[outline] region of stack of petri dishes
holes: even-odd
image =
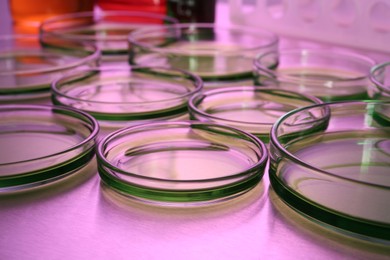
[[[129,35],[129,61],[131,65],[156,66],[165,66],[184,69],[200,76],[204,82],[204,88],[207,89],[225,86],[253,85],[253,77],[252,66],[255,55],[272,51],[276,51],[278,47],[278,37],[272,33],[258,28],[254,29],[238,26],[225,26],[213,24],[192,23],[190,24],[178,24],[157,26],[139,29]]]
[[[13,105],[1,105],[0,142],[10,152],[1,156],[0,169],[0,191],[15,191],[38,186],[64,178],[91,162],[96,163],[103,186],[134,200],[149,204],[180,207],[209,205],[230,200],[254,189],[268,172],[271,186],[284,202],[308,218],[346,233],[389,241],[388,194],[390,104],[386,101],[370,101],[366,99],[389,100],[389,62],[378,65],[372,59],[355,53],[320,49],[279,49],[279,36],[263,29],[231,25],[196,23],[179,23],[175,18],[149,13],[97,10],[52,17],[41,24],[38,40],[32,45],[22,36],[5,38],[0,46],[4,69],[0,71],[0,102]],[[21,101],[51,96],[51,106],[13,104]],[[25,148],[26,144],[30,147],[40,147],[38,155]]]

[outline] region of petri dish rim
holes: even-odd
[[[238,31],[247,33],[253,35],[266,34],[270,38],[268,42],[264,44],[261,44],[251,48],[245,47],[234,50],[228,51],[224,50],[219,53],[228,54],[226,55],[240,53],[247,51],[254,51],[259,48],[265,48],[273,46],[277,46],[279,42],[279,37],[275,34],[269,31],[257,29],[252,29],[247,27],[236,25],[225,26],[220,25],[216,25],[212,23],[177,23],[179,24],[166,25],[152,26],[145,28],[141,28],[135,31],[131,32],[128,36],[128,41],[131,46],[138,47],[157,53],[171,54],[180,55],[184,54],[199,55],[213,55],[218,54],[218,50],[191,50],[187,53],[182,50],[167,49],[162,47],[156,47],[152,45],[143,43],[136,39],[140,36],[143,38],[149,33],[159,32],[160,29],[172,28],[178,30],[187,28],[196,31],[197,28],[202,29],[206,29],[215,28],[219,30],[232,31]]]
[[[69,73],[60,78],[53,81],[51,85],[51,89],[54,94],[71,100],[77,101],[81,101],[90,103],[101,104],[119,104],[151,104],[160,102],[164,102],[172,100],[176,100],[178,98],[184,98],[189,97],[198,92],[203,88],[203,82],[200,77],[192,73],[176,68],[155,67],[139,66],[131,66],[130,70],[136,70],[136,72],[142,72],[146,70],[151,70],[168,71],[173,72],[180,73],[184,76],[183,78],[190,79],[194,81],[195,89],[181,96],[172,98],[165,99],[157,101],[137,102],[121,102],[99,101],[93,101],[81,98],[74,97],[63,93],[59,90],[58,85],[75,75],[82,73],[87,73],[89,72],[94,73],[116,71],[114,72],[123,71],[128,71],[127,69],[109,68],[96,68],[80,70],[76,72]],[[169,74],[162,73],[161,76],[168,76]],[[176,76],[178,74],[172,74]]]
[[[85,139],[81,142],[57,153],[53,153],[49,155],[15,162],[7,163],[0,163],[0,166],[10,165],[20,163],[36,161],[60,155],[71,151],[77,149],[90,142],[98,135],[99,129],[99,125],[96,119],[87,113],[73,108],[60,106],[42,105],[14,105],[9,104],[0,106],[0,111],[9,109],[24,110],[29,109],[29,111],[33,110],[60,111],[63,113],[70,113],[78,117],[82,117],[82,120],[87,120],[91,124],[92,130],[91,134]]]
[[[96,38],[96,36],[78,35],[75,37],[71,34],[69,38],[68,35],[52,31],[49,32],[44,28],[52,23],[55,23],[65,19],[80,18],[87,18],[89,17],[94,18],[98,18],[93,22],[99,21],[103,18],[111,16],[115,17],[118,16],[138,17],[160,19],[166,22],[178,23],[177,19],[173,17],[157,14],[147,12],[129,11],[110,11],[92,12],[88,11],[86,12],[82,12],[66,14],[61,15],[54,17],[49,18],[42,23],[39,28],[40,34],[48,34],[51,36],[67,39],[78,40],[88,40],[93,41],[97,39],[100,40],[104,39],[110,41],[121,40],[126,40],[128,36],[127,35],[122,37],[114,36]]]
[[[177,68],[153,67],[133,66],[125,69],[121,68],[93,68],[68,74],[54,81],[51,88],[51,94],[52,103],[57,105],[72,106],[72,103],[82,103],[84,107],[75,107],[88,113],[97,119],[100,123],[109,125],[114,122],[121,124],[128,122],[133,122],[139,120],[153,120],[159,118],[169,118],[173,116],[179,116],[187,113],[187,106],[188,100],[193,94],[202,90],[203,86],[203,82],[200,77],[192,73]],[[117,101],[91,100],[87,98],[74,96],[74,94],[68,95],[66,91],[82,86],[83,82],[79,85],[77,79],[92,76],[96,74],[98,78],[100,72],[103,78],[85,84],[95,89],[95,85],[102,84],[103,88],[107,84],[129,84],[133,83],[137,84],[155,85],[160,83],[155,80],[162,82],[160,84],[171,84],[176,86],[179,93],[175,93],[171,96],[147,101]],[[109,72],[112,72],[119,77],[110,76]],[[76,78],[75,85],[73,86],[73,78]],[[138,85],[135,90],[142,90]],[[142,72],[148,77],[143,78]],[[63,84],[65,91],[61,90]],[[151,90],[155,92],[160,90]]]
[[[292,55],[304,54],[310,56],[322,56],[327,58],[331,57],[337,60],[341,57],[346,59],[353,60],[361,62],[366,62],[368,66],[367,68],[371,68],[376,65],[376,61],[366,56],[362,55],[358,53],[331,50],[327,49],[315,49],[305,48],[301,49],[282,49],[277,51],[270,51],[256,56],[253,61],[255,71],[261,71],[272,77],[274,79],[283,83],[289,83],[293,84],[299,81],[300,77],[291,76],[285,73],[282,73],[276,70],[272,70],[266,67],[262,64],[260,60],[265,57],[269,55],[273,55],[280,56],[294,54]],[[367,74],[356,77],[342,78],[338,78],[335,82],[346,82],[362,80],[370,77],[370,70],[367,70]],[[323,80],[308,79],[306,83],[317,85],[324,85]]]
[[[97,61],[101,58],[101,53],[100,49],[91,44],[85,43],[72,42],[72,44],[78,45],[82,48],[78,51],[83,52],[89,54],[87,56],[80,59],[69,64],[58,66],[53,66],[43,69],[16,70],[10,71],[0,71],[0,75],[22,75],[27,74],[29,75],[47,73],[56,72],[73,68],[92,61]],[[15,50],[20,53],[20,54],[15,57],[21,56],[22,58],[24,54],[23,52],[34,54],[36,56],[42,55],[41,51],[54,52],[69,51],[69,56],[72,52],[65,48],[60,50],[48,47],[48,48],[41,47],[42,50],[26,49]],[[4,40],[21,39],[29,39],[33,40],[35,39],[39,40],[37,35],[33,35],[21,34],[19,35],[0,35],[0,41]],[[12,53],[4,53],[0,48],[0,55],[12,56]]]
[[[390,86],[387,86],[383,83],[378,80],[376,76],[375,78],[375,72],[381,69],[388,67],[390,68],[390,61],[382,63],[376,65],[371,68],[370,77],[370,79],[376,86],[378,88],[382,91],[390,93]]]
[[[265,144],[252,134],[246,132],[236,128],[228,126],[212,123],[206,123],[194,121],[177,121],[173,122],[160,122],[146,123],[129,127],[123,128],[113,132],[100,141],[97,147],[97,158],[99,163],[113,171],[129,176],[142,179],[153,181],[175,183],[202,183],[216,181],[220,181],[227,180],[245,175],[252,170],[266,164],[268,160],[268,152]],[[153,177],[149,177],[128,172],[117,167],[112,165],[105,157],[103,152],[105,144],[118,135],[134,130],[141,128],[148,127],[163,126],[165,125],[173,125],[182,127],[196,125],[196,126],[205,125],[216,127],[233,131],[238,134],[246,137],[258,147],[260,147],[262,152],[261,156],[257,162],[250,167],[244,171],[237,174],[231,174],[231,175],[214,178],[203,179],[181,180],[175,180],[160,178]],[[112,176],[116,179],[123,183],[123,182],[129,184],[129,183],[113,175]]]
[[[356,183],[377,188],[390,189],[390,187],[382,185],[361,181],[354,179],[337,175],[329,171],[324,170],[313,166],[301,160],[295,156],[283,147],[278,140],[276,136],[276,132],[278,127],[285,119],[294,114],[302,111],[316,108],[332,106],[332,105],[349,104],[390,104],[390,101],[382,101],[367,100],[363,101],[338,101],[327,103],[318,104],[292,110],[281,117],[277,120],[271,129],[270,134],[270,144],[276,147],[279,153],[284,156],[289,160],[294,162],[305,168],[311,169],[316,171],[316,173],[327,176],[331,176],[336,179],[344,180],[349,182]],[[327,109],[329,113],[331,112]]]
[[[244,123],[248,125],[254,125],[252,126],[262,125],[271,126],[275,123],[259,123],[251,122],[247,121],[233,120],[212,115],[198,108],[196,104],[197,100],[195,99],[201,98],[201,96],[222,94],[228,92],[244,91],[247,92],[258,92],[267,91],[267,93],[274,91],[282,93],[289,94],[301,97],[308,101],[312,101],[315,103],[323,103],[320,99],[314,96],[304,94],[282,89],[268,87],[258,86],[240,86],[238,87],[232,87],[212,89],[204,92],[200,92],[192,96],[189,101],[189,110],[201,115],[212,119],[221,121],[229,123]]]

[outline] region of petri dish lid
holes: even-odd
[[[158,24],[171,24],[179,22],[175,18],[156,13],[129,11],[100,11],[96,12],[81,12],[62,15],[50,18],[43,22],[40,27],[40,38],[43,45],[55,47],[61,47],[61,40],[74,40],[86,42],[93,44],[99,48],[104,56],[127,54],[128,50],[127,36],[132,31],[141,27],[145,27]]]
[[[51,82],[64,73],[68,71],[95,66],[100,58],[100,51],[94,46],[82,43],[62,41],[62,49],[42,48],[36,35],[6,35],[0,37],[0,102],[12,101],[24,99],[28,99],[45,96],[49,96]]]
[[[235,197],[253,188],[262,178],[268,157],[267,149],[259,139],[248,133],[228,126],[194,121],[187,121],[165,122],[161,121],[123,128],[105,137],[99,144],[97,151],[97,159],[99,167],[99,173],[104,184],[123,195],[148,203],[160,205],[176,205],[180,206],[209,204]]]
[[[276,122],[271,131],[270,168],[269,173],[271,185],[283,201],[306,216],[341,232],[370,240],[374,239],[379,241],[390,240],[390,203],[389,199],[390,191],[390,102],[368,101],[357,102],[337,102],[315,105],[297,109],[284,115]]]
[[[87,164],[94,156],[95,139],[99,130],[98,124],[94,118],[87,114],[71,108],[41,105],[0,105],[0,144],[0,192],[17,191],[45,184],[57,180],[70,174]]]
[[[193,95],[189,101],[189,112],[191,118],[199,121],[226,124],[254,134],[267,144],[269,141],[269,133],[272,126],[278,118],[290,111],[300,107],[321,103],[321,100],[313,96],[303,94],[281,89],[255,86],[243,86],[241,87],[224,87],[212,90],[201,92]]]
[[[187,104],[188,100],[193,94],[198,92],[202,89],[203,83],[199,77],[191,73],[177,69],[173,69],[156,67],[135,67],[128,68],[98,68],[70,73],[63,77],[53,82],[52,89],[52,97],[53,103],[76,108],[84,111],[92,115],[101,122],[120,122],[127,123],[130,121],[159,119],[182,114],[187,112]]]

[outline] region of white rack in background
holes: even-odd
[[[390,0],[229,0],[230,19],[232,23],[264,28],[284,36],[292,37],[341,45],[346,47],[359,48],[380,52],[390,53]]]

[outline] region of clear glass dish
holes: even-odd
[[[180,206],[208,204],[226,200],[237,196],[251,189],[259,183],[262,178],[268,158],[267,150],[264,144],[253,135],[237,129],[222,125],[192,121],[178,121],[176,122],[157,122],[129,127],[114,132],[101,141],[97,150],[97,157],[100,175],[103,183],[121,194],[148,203],[163,205],[176,205]]]
[[[39,44],[38,36],[30,35],[6,35],[0,37],[0,103],[11,102],[22,100],[35,99],[45,96],[50,97],[50,86],[52,81],[67,72],[83,68],[88,68],[96,66],[100,58],[100,52],[96,47],[80,43],[62,41],[62,49],[44,48]]]
[[[149,27],[136,30],[129,34],[129,61],[131,65],[166,66],[180,68],[191,72],[200,76],[205,83],[205,88],[209,88],[218,87],[222,85],[245,85],[243,81],[253,85],[253,77],[252,68],[255,55],[271,51],[276,51],[278,47],[278,37],[272,33],[258,28],[254,29],[238,26],[224,26],[213,24],[192,23],[190,24],[179,24]]]
[[[77,110],[63,107],[36,105],[0,105],[0,148],[0,193],[14,191],[22,190],[46,184],[64,177],[76,171],[86,165],[95,156],[95,139],[99,130],[98,124],[94,118],[87,114]]]
[[[101,49],[103,56],[103,60],[108,59],[113,56],[124,55],[127,60],[128,46],[127,37],[130,32],[137,28],[160,24],[169,24],[178,23],[175,18],[154,13],[125,11],[101,11],[99,12],[84,12],[67,14],[47,19],[40,27],[40,35],[41,41],[44,46],[50,46],[61,47],[62,40],[75,40],[89,43],[94,45]]]
[[[271,185],[280,198],[290,206],[307,217],[334,229],[358,237],[383,240],[390,240],[390,102],[377,102],[373,101],[357,102],[350,101],[315,105],[294,110],[281,117],[275,124],[271,130],[270,153],[270,167],[269,174]]]
[[[108,69],[98,68],[70,73],[63,77],[53,82],[52,89],[52,101],[54,104],[77,108],[95,117],[99,122],[101,128],[113,129],[136,124],[159,120],[172,120],[187,114],[187,103],[191,95],[200,91],[203,85],[202,81],[198,76],[181,70],[156,67],[133,67],[131,68],[112,68]]]
[[[320,98],[324,101],[337,101],[360,100],[368,99],[368,89],[371,84],[370,79],[370,70],[376,63],[370,58],[359,54],[348,52],[343,52],[327,49],[286,49],[278,51],[273,51],[259,55],[254,60],[255,85],[277,85],[282,88],[294,91],[313,95]]]
[[[385,62],[377,65],[372,68],[370,78],[373,83],[373,87],[369,93],[371,98],[379,100],[390,100],[390,60],[389,62]]]
[[[300,107],[321,103],[321,100],[313,96],[293,92],[281,89],[255,86],[244,86],[240,87],[223,87],[195,94],[189,101],[189,108],[190,118],[204,122],[211,122],[229,125],[251,133],[255,135],[265,143],[269,143],[269,134],[272,126],[278,118],[290,111]]]

